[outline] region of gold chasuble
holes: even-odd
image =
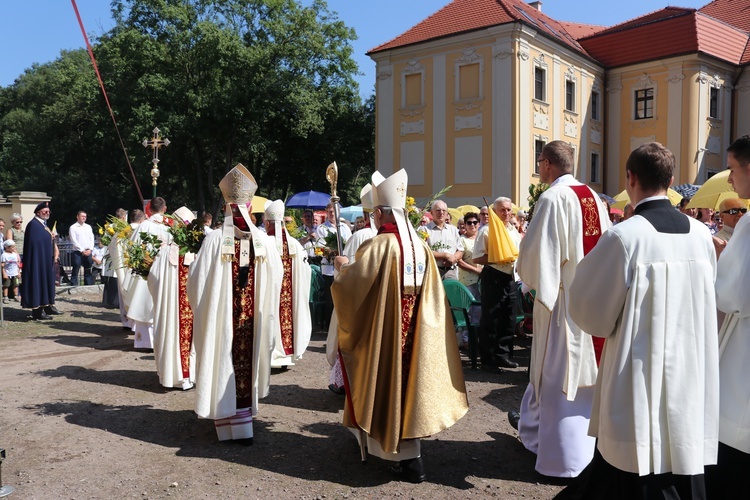
[[[453,425],[469,410],[462,369],[452,321],[446,313],[448,305],[435,261],[426,245],[427,262],[421,289],[413,293],[404,293],[401,280],[403,261],[398,236],[392,233],[378,235],[362,244],[357,253],[355,262],[342,268],[331,289],[339,324],[339,346],[347,387],[347,402],[344,415],[344,425],[361,429],[380,444],[385,453],[398,453],[401,441],[430,436]]]
[[[190,378],[190,357],[193,338],[193,313],[187,297],[187,280],[189,272],[189,267],[184,264],[185,256],[179,256],[178,265],[178,290],[179,312],[179,340],[181,367],[183,376],[186,380]]]

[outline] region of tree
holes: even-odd
[[[145,195],[150,195],[150,150],[139,145],[157,125],[172,144],[161,152],[158,194],[166,198],[171,209],[183,205],[216,213],[222,202],[217,183],[235,163],[244,163],[257,178],[260,193],[275,199],[305,189],[327,190],[324,173],[329,162],[337,159],[341,167],[340,191],[345,201],[358,202],[358,185],[374,167],[374,122],[371,103],[361,104],[353,77],[358,68],[351,58],[353,32],[331,14],[322,0],[305,7],[292,0],[113,0],[112,6],[117,25],[94,43],[94,50],[128,153]],[[137,203],[128,168],[85,51],[71,51],[50,64],[32,67],[9,88],[0,89],[0,185],[5,189],[45,189],[72,214],[82,207],[96,218],[120,205],[133,206]]]

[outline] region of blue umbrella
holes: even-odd
[[[612,205],[616,203],[616,201],[614,198],[603,193],[598,193],[598,196],[603,199],[607,201],[610,205]]]
[[[330,194],[314,191],[306,191],[295,194],[288,199],[284,205],[288,208],[301,208],[318,209],[325,208],[328,204],[330,200]]]
[[[345,207],[340,210],[340,216],[346,219],[350,222],[354,222],[358,216],[363,216],[364,214],[363,210],[361,206],[352,206],[348,207]]]
[[[701,186],[693,184],[687,183],[678,185],[671,188],[683,196],[683,198],[692,198]]]

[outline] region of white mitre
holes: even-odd
[[[275,226],[274,234],[277,245],[281,251],[281,247],[283,244],[282,233],[284,225],[283,222],[285,206],[283,201],[278,199],[273,201],[267,200],[264,206],[264,221],[267,221]]]
[[[406,216],[405,211],[406,194],[408,183],[408,176],[405,170],[401,169],[385,179],[376,171],[372,177],[372,201],[374,207],[383,206],[391,207],[399,233],[402,249],[402,258],[404,259],[402,284],[406,293],[414,293],[418,292],[422,284],[426,267],[427,256],[420,238]]]
[[[362,189],[360,193],[361,204],[364,214],[369,220],[369,226],[373,229],[375,228],[374,219],[374,207],[373,205],[372,184],[368,183]]]
[[[177,218],[184,223],[187,224],[191,223],[195,219],[195,215],[188,207],[182,206],[173,212],[173,216]]]
[[[225,200],[225,214],[224,223],[222,229],[222,257],[227,256],[229,261],[234,254],[234,243],[235,229],[233,221],[232,210],[231,205],[236,205],[239,211],[249,228],[254,227],[250,216],[247,209],[250,204],[258,186],[252,174],[242,164],[238,164],[229,171],[219,183],[219,187]]]

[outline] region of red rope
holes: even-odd
[[[102,92],[106,102],[112,120],[129,168],[141,203],[143,204],[144,199],[131,164],[121,135],[111,106],[92,49],[87,35],[75,0],[71,0],[89,54]]]

